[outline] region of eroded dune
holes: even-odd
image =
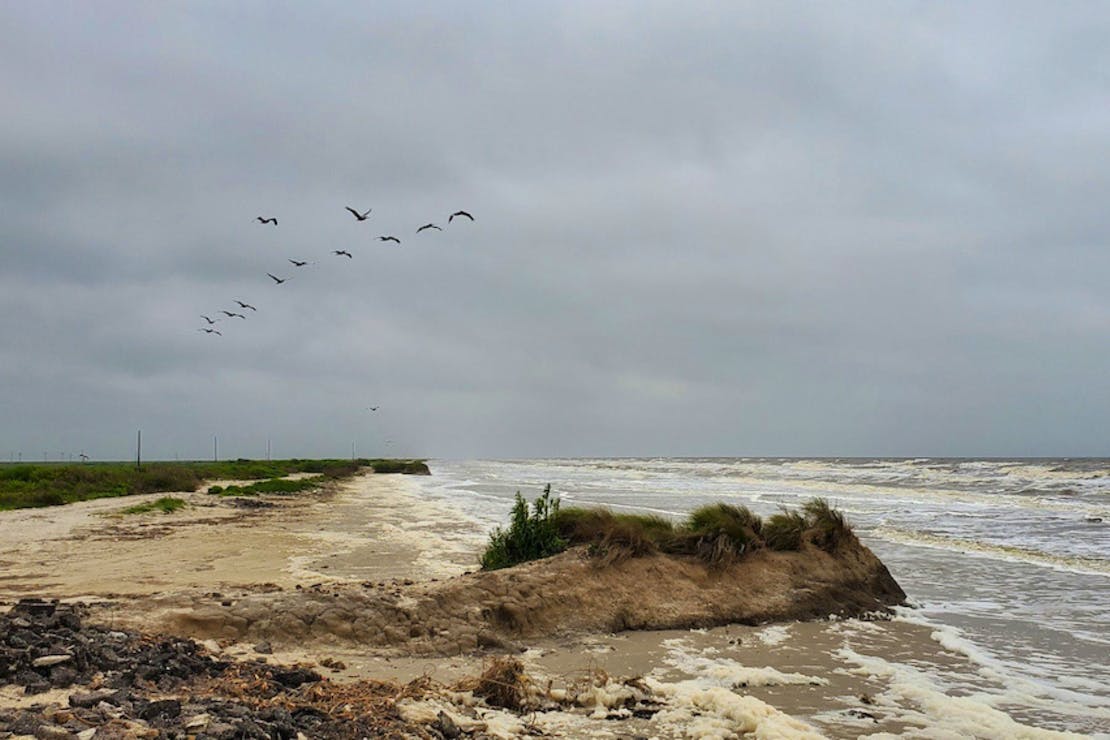
[[[366,648],[413,655],[451,655],[486,648],[502,649],[527,638],[578,633],[615,632],[630,629],[668,629],[816,618],[830,615],[857,616],[901,603],[906,597],[883,564],[853,537],[831,553],[809,545],[799,552],[756,551],[737,563],[714,569],[693,558],[656,555],[628,559],[600,567],[581,548],[509,569],[468,574],[444,581],[407,584],[320,585],[305,589],[240,594],[236,597],[179,594],[165,599],[146,618],[156,622],[142,625],[202,639],[265,640],[277,645],[354,642]]]

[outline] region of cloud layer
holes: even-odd
[[[127,457],[138,428],[152,457],[205,457],[216,434],[225,456],[299,455],[406,454],[445,456],[616,455],[1106,455],[1110,365],[1110,109],[1107,105],[1110,12],[1091,4],[704,4],[586,2],[551,4],[189,4],[9,5],[0,10],[0,83],[8,112],[0,118],[0,455],[39,459],[85,451],[97,458]],[[235,298],[257,305],[257,315],[221,322],[222,338],[196,331]],[[478,217],[437,232],[413,233],[460,207]],[[375,209],[366,224],[354,221],[345,206]],[[254,222],[257,215],[279,217],[277,229]],[[401,247],[374,240],[381,233],[400,236]],[[294,277],[276,287],[265,272]],[[297,270],[287,258],[319,262]]]

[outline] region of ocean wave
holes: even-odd
[[[909,531],[886,526],[881,526],[869,531],[872,536],[902,544],[929,547],[965,553],[971,555],[1032,564],[1080,574],[1110,576],[1110,560],[1090,557],[1065,556],[1023,547],[986,543],[975,540]]]

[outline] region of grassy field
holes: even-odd
[[[350,476],[364,468],[371,468],[377,473],[427,474],[428,470],[423,460],[360,459],[354,460],[330,459],[298,459],[267,461],[241,459],[233,461],[207,462],[151,462],[137,469],[134,463],[26,464],[0,464],[0,510],[59,505],[84,500],[148,493],[194,491],[208,480],[267,480],[295,473],[310,473],[334,478]]]

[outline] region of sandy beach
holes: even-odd
[[[0,606],[30,595],[87,603],[95,621],[148,632],[178,632],[187,623],[209,649],[232,657],[265,659],[275,663],[314,662],[335,681],[380,680],[406,682],[425,675],[445,685],[479,673],[499,653],[498,646],[451,655],[411,655],[346,639],[342,628],[310,639],[268,640],[268,645],[204,635],[202,622],[193,617],[210,605],[291,603],[263,599],[337,598],[353,589],[392,594],[404,605],[408,591],[473,571],[487,534],[444,502],[428,501],[404,475],[362,475],[307,496],[263,496],[248,505],[202,492],[179,494],[189,505],[171,514],[121,515],[119,510],[157,495],[90,501],[67,506],[0,513]],[[667,707],[647,719],[630,716],[615,723],[600,694],[593,706],[541,713],[532,726],[559,736],[737,736],[765,725],[767,736],[858,737],[881,733],[918,735],[924,725],[936,736],[1052,737],[1058,734],[1018,725],[1022,716],[943,692],[933,678],[973,670],[956,645],[945,648],[928,628],[902,620],[866,621],[852,619],[689,630],[630,631],[536,637],[515,646],[532,682],[560,695],[597,683],[614,686],[623,678],[641,677]],[[521,718],[500,710],[489,710],[494,735],[528,734]],[[27,700],[8,690],[0,693],[0,706],[14,706]],[[417,719],[430,709],[414,705],[410,710]]]

